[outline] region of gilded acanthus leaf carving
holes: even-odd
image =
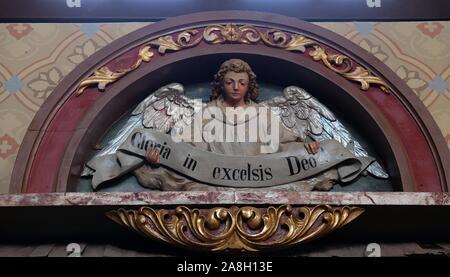
[[[317,42],[303,35],[274,29],[264,30],[261,28],[249,25],[238,25],[234,23],[228,23],[224,25],[216,24],[206,26],[203,31],[202,35],[198,35],[203,29],[189,29],[175,35],[171,34],[162,36],[149,42],[149,45],[142,47],[140,53],[135,65],[130,68],[121,71],[113,72],[106,67],[102,67],[95,71],[93,75],[81,82],[75,94],[80,95],[88,86],[97,85],[99,90],[104,90],[107,85],[121,78],[126,74],[140,66],[142,61],[148,62],[154,53],[150,51],[150,47],[157,47],[159,53],[164,54],[168,51],[178,51],[199,45],[202,40],[211,44],[235,43],[248,44],[256,44],[262,41],[265,45],[289,51],[295,51],[303,53],[309,50],[308,55],[315,61],[321,62],[324,66],[348,80],[360,83],[361,90],[368,90],[371,85],[378,86],[385,94],[390,92],[389,86],[381,78],[374,75],[368,70],[360,66],[354,66],[353,61],[348,57],[344,55],[335,53],[331,53]]]
[[[351,60],[347,57],[343,55],[337,54],[328,54],[321,46],[314,45],[312,51],[308,54],[316,61],[321,61],[325,66],[333,71],[342,75],[352,70],[353,64]],[[341,65],[344,65],[344,67],[340,68]]]
[[[158,39],[150,41],[150,45],[158,47],[158,53],[165,54],[167,50],[176,51],[187,48],[193,47],[200,43],[203,37],[199,37],[191,41],[193,37],[198,33],[198,30],[187,30],[182,32],[176,36],[176,40],[170,35],[159,37]]]
[[[371,74],[370,71],[359,66],[358,66],[352,71],[344,74],[344,77],[350,80],[352,80],[360,83],[361,85],[361,89],[363,90],[367,90],[369,89],[371,84],[375,84],[379,86],[382,91],[388,94],[389,94],[389,90],[387,85],[384,81],[377,77]]]
[[[272,29],[265,32],[266,33],[261,33],[261,37],[265,44],[274,47],[284,49],[290,51],[296,51],[305,52],[305,47],[310,45],[317,44],[314,41],[303,36],[296,34],[288,34],[284,32],[277,30]]]
[[[260,32],[254,27],[247,25],[242,26],[238,26],[234,24],[229,23],[224,26],[220,25],[211,25],[205,28],[203,33],[203,37],[205,41],[213,44],[221,44],[227,42],[242,43],[246,44],[257,43],[260,39]]]
[[[106,86],[116,81],[126,74],[134,70],[140,66],[142,62],[149,62],[154,54],[151,50],[149,46],[145,46],[140,49],[137,60],[132,66],[128,68],[115,71],[111,71],[108,67],[104,66],[96,70],[93,75],[82,81],[78,87],[76,94],[77,96],[83,93],[85,89],[91,86],[97,85],[99,91],[104,91]]]
[[[107,216],[116,222],[133,230],[144,236],[178,246],[195,249],[213,251],[234,250],[257,251],[284,248],[315,239],[331,232],[349,223],[363,213],[363,209],[355,207],[333,207],[326,205],[321,205],[314,207],[304,207],[294,208],[289,205],[283,205],[279,207],[269,207],[265,209],[253,207],[238,207],[234,206],[230,208],[218,207],[207,210],[192,209],[182,206],[178,207],[174,210],[167,210],[163,209],[157,210],[147,207],[142,207],[137,210],[128,210],[120,209],[108,212]]]

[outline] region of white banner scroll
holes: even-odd
[[[308,178],[334,167],[337,169],[341,182],[348,182],[356,177],[372,162],[374,158],[356,157],[348,150],[335,140],[322,141],[320,149],[315,155],[308,154],[302,143],[297,145],[286,151],[276,153],[253,156],[236,156],[219,154],[198,149],[186,143],[175,143],[170,136],[151,129],[136,129],[119,148],[116,154],[98,157],[90,161],[88,166],[95,170],[92,182],[94,188],[103,182],[113,179],[139,167],[144,163],[143,159],[148,149],[155,147],[159,148],[161,165],[171,169],[183,175],[203,183],[231,187],[244,187],[248,188],[276,186]]]

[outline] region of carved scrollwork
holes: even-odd
[[[219,44],[227,42],[242,43],[246,44],[257,43],[261,39],[260,32],[254,27],[247,25],[242,26],[238,26],[234,24],[229,23],[224,26],[220,25],[211,25],[205,28],[203,33],[203,37],[205,41],[213,44]]]
[[[144,236],[178,246],[198,250],[216,251],[233,250],[255,251],[280,249],[318,238],[327,234],[349,223],[363,213],[364,209],[355,207],[333,207],[326,205],[321,205],[314,207],[300,207],[294,208],[289,205],[284,205],[279,207],[269,207],[265,209],[253,207],[238,207],[234,206],[230,208],[218,207],[207,210],[192,209],[182,206],[178,207],[174,210],[167,210],[163,209],[157,210],[147,207],[142,207],[137,210],[130,210],[120,209],[108,212],[107,216],[116,222],[133,230]]]
[[[262,34],[261,32],[261,37],[265,44],[269,46],[284,49],[290,51],[296,51],[305,52],[305,47],[311,45],[316,44],[316,42],[303,36],[296,34],[288,34],[284,32],[277,30],[271,29]]]
[[[342,75],[351,71],[353,67],[353,63],[352,63],[351,59],[346,56],[338,54],[329,54],[321,47],[317,45],[313,45],[313,50],[308,53],[315,61],[321,61],[325,66],[333,71]],[[342,67],[344,68],[339,68]]]
[[[202,38],[203,37],[199,37],[193,40],[192,40],[195,35],[200,31],[192,29],[188,30],[182,32],[176,36],[176,40],[170,35],[164,36],[150,42],[149,44],[158,47],[158,53],[165,54],[167,50],[178,51],[187,48],[193,47],[197,45],[201,42]]]
[[[104,91],[106,86],[116,81],[126,74],[134,70],[140,66],[142,62],[149,62],[154,54],[151,50],[149,46],[145,46],[140,49],[137,60],[132,66],[128,68],[115,71],[111,71],[108,67],[105,66],[98,69],[94,72],[94,74],[81,82],[76,92],[77,96],[82,94],[86,88],[90,86],[97,85],[99,91]]]
[[[361,89],[363,90],[367,90],[369,89],[371,84],[375,84],[379,86],[382,91],[388,94],[389,94],[389,90],[385,82],[378,77],[375,76],[370,73],[370,71],[359,66],[357,66],[353,71],[346,73],[343,74],[344,77],[350,80],[352,80],[360,83],[361,85]]]
[[[154,53],[150,50],[151,46],[158,46],[158,53],[165,54],[166,50],[176,51],[195,46],[201,42],[202,38],[201,36],[193,40],[192,39],[198,32],[198,30],[186,30],[177,35],[176,39],[175,41],[171,35],[161,37],[155,40],[149,42],[149,44],[141,48],[139,52],[138,57],[134,65],[129,68],[113,72],[105,66],[96,70],[93,75],[82,81],[78,87],[75,95],[81,95],[86,88],[93,85],[97,85],[100,91],[104,91],[106,86],[116,81],[128,73],[136,69],[141,65],[142,61],[149,62]]]
[[[347,56],[340,54],[330,54],[321,46],[315,41],[297,34],[291,34],[278,30],[271,29],[260,35],[264,43],[269,46],[284,49],[288,51],[294,51],[305,52],[307,47],[311,48],[309,55],[315,61],[321,61],[326,67],[347,79],[352,81],[359,82],[361,90],[368,90],[371,84],[378,85],[383,92],[390,93],[387,84],[380,78],[372,74],[367,70],[359,66],[354,67],[352,60]]]
[[[354,67],[352,60],[348,57],[344,55],[338,54],[328,54],[321,46],[317,45],[313,45],[313,50],[308,53],[315,61],[321,61],[326,67],[335,72],[339,74],[345,78],[352,81],[359,82],[361,90],[368,90],[372,84],[379,86],[382,91],[389,94],[389,90],[387,84],[380,78],[372,74],[367,70],[359,66]]]
[[[262,31],[257,27],[249,25],[239,25],[232,23],[222,25],[217,24],[206,26],[203,30],[202,35],[198,35],[202,29],[191,29],[183,31],[177,35],[165,35],[149,42],[149,45],[143,47],[145,53],[140,53],[139,57],[135,65],[128,69],[120,71],[114,72],[105,67],[96,70],[94,74],[82,82],[76,92],[77,95],[81,94],[87,86],[98,85],[98,90],[104,90],[105,86],[117,80],[129,72],[137,68],[142,61],[149,61],[153,53],[149,49],[152,47],[157,47],[160,54],[165,54],[168,50],[173,51],[177,51],[197,46],[203,40],[208,43],[213,44],[234,43],[251,44],[255,44],[261,41],[268,46],[286,50],[287,51],[297,51],[303,53],[310,48],[308,55],[315,61],[320,61],[329,69],[347,79],[354,82],[359,82],[361,90],[368,90],[371,85],[378,86],[384,93],[389,93],[389,87],[382,79],[374,75],[368,70],[354,64],[350,58],[342,54],[330,53],[316,41],[299,34],[291,33],[273,29]]]

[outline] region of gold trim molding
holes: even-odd
[[[389,94],[390,90],[385,81],[374,75],[367,69],[355,64],[350,58],[342,54],[330,53],[316,41],[301,35],[274,29],[262,31],[257,27],[249,25],[238,25],[233,23],[229,23],[225,25],[220,25],[216,24],[207,26],[203,29],[191,29],[183,31],[177,35],[169,35],[163,36],[151,41],[145,46],[141,48],[137,59],[134,65],[130,68],[115,72],[110,71],[107,67],[102,67],[94,72],[94,74],[82,82],[77,89],[76,94],[79,95],[89,86],[97,85],[99,90],[103,91],[107,85],[116,81],[128,73],[139,67],[143,61],[148,62],[154,53],[149,49],[154,46],[162,56],[168,51],[178,51],[197,46],[203,41],[210,44],[238,43],[243,44],[258,44],[260,41],[267,46],[292,51],[304,53],[308,50],[308,54],[314,61],[321,62],[324,66],[348,80],[354,82],[359,82],[361,90],[366,91],[372,86],[377,86],[385,93]]]
[[[136,210],[126,210],[122,208],[108,212],[106,215],[115,222],[131,229],[146,237],[176,246],[197,250],[214,251],[236,250],[245,251],[252,251],[275,250],[285,248],[316,239],[344,226],[352,221],[363,213],[364,209],[357,207],[332,207],[328,205],[320,205],[313,207],[293,207],[288,204],[277,207],[260,208],[254,207],[217,207],[209,209],[190,209],[184,206],[180,206],[172,210],[161,209],[155,210],[149,207],[142,207]]]

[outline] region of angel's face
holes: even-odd
[[[225,75],[223,80],[223,84],[224,96],[226,102],[234,104],[244,104],[245,96],[248,90],[249,84],[249,78],[246,72],[237,73],[232,71],[228,71]]]

